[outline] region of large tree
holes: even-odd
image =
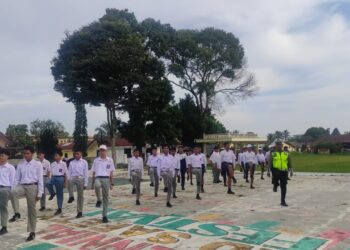
[[[57,134],[54,130],[50,129],[43,129],[37,139],[36,145],[38,150],[40,150],[44,152],[45,153],[45,157],[50,161],[53,161],[54,159],[54,155],[57,149],[58,140],[57,135]]]
[[[84,104],[75,104],[76,113],[75,114],[75,127],[73,135],[74,141],[74,150],[77,150],[82,151],[83,155],[86,156],[87,150],[88,145],[87,144],[88,139],[87,128],[87,118],[85,106]]]
[[[58,55],[53,60],[52,71],[55,81],[55,90],[60,92],[71,102],[88,103],[92,105],[102,105],[106,108],[108,125],[111,133],[112,154],[114,161],[116,157],[115,150],[115,141],[117,118],[117,111],[126,111],[131,110],[132,102],[139,102],[138,98],[134,98],[145,89],[154,86],[165,85],[169,84],[167,79],[164,78],[164,66],[162,62],[157,59],[147,46],[146,39],[138,30],[138,23],[134,15],[126,10],[122,11],[113,9],[107,9],[105,15],[97,21],[74,32],[66,36],[58,51]],[[148,110],[148,103],[145,102],[141,109]]]
[[[323,136],[328,135],[330,134],[330,130],[322,127],[312,127],[308,129],[307,130],[304,135],[304,138],[306,142],[315,141],[319,139],[319,138]]]
[[[69,136],[69,133],[65,131],[65,129],[63,125],[60,122],[51,120],[51,119],[46,120],[42,120],[36,119],[30,123],[30,132],[35,138],[39,138],[43,131],[48,130],[52,131],[55,135],[57,137],[65,137]]]
[[[28,127],[26,124],[20,124],[14,125],[16,124],[11,124],[7,127],[5,135],[12,141],[11,147],[13,147],[16,151],[21,150],[24,146],[33,145],[34,145],[33,141],[29,134]]]

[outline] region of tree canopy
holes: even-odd
[[[36,119],[30,123],[30,132],[35,138],[39,138],[42,133],[46,130],[50,130],[56,137],[65,137],[69,136],[69,133],[65,131],[65,129],[63,125],[60,122],[51,120],[51,119],[46,120],[42,120]]]

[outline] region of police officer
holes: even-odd
[[[292,168],[290,154],[287,152],[283,151],[282,144],[282,142],[276,142],[276,150],[270,154],[269,166],[272,172],[273,176],[273,186],[274,184],[273,191],[276,192],[279,184],[281,188],[281,206],[288,206],[285,200],[286,196],[287,189],[288,175],[288,170]],[[293,175],[293,171],[291,171],[291,175]]]
[[[7,233],[8,211],[7,207],[8,205],[8,201],[10,197],[10,192],[11,190],[14,186],[15,180],[15,176],[16,172],[14,166],[8,163],[9,151],[3,148],[0,148],[0,209],[1,225],[2,227],[0,231],[0,235],[3,235]]]
[[[96,207],[101,207],[101,204],[103,204],[102,216],[102,223],[108,223],[107,215],[109,198],[109,189],[112,190],[113,188],[113,172],[115,169],[113,159],[107,156],[107,145],[99,145],[99,157],[96,158],[93,163],[92,168],[93,175],[92,176],[92,186],[95,190],[96,196],[97,198]],[[102,200],[101,198],[101,188],[102,189]],[[103,203],[102,202],[103,198]]]
[[[38,152],[38,159],[41,164],[42,164],[43,170],[44,191],[40,201],[40,207],[39,211],[44,211],[46,208],[46,189],[45,187],[47,186],[50,179],[49,180],[50,163],[46,158],[45,160],[45,155],[44,151],[40,150]]]
[[[74,155],[74,160],[71,161],[70,164],[68,171],[69,173],[69,184],[71,192],[70,197],[68,203],[70,203],[74,201],[74,197],[73,190],[75,185],[77,192],[77,214],[76,218],[80,218],[82,217],[82,213],[84,200],[84,189],[86,189],[88,185],[88,181],[89,177],[88,172],[88,164],[86,160],[82,158],[82,151],[78,150],[75,150]]]
[[[164,179],[164,181],[167,187],[167,201],[166,206],[168,207],[172,207],[171,203],[170,203],[172,191],[172,182],[174,177],[175,179],[175,169],[174,158],[173,156],[169,154],[169,146],[167,145],[163,145],[162,149],[164,154],[160,156],[158,163],[157,172],[158,170],[158,176],[159,176]]]
[[[142,157],[139,157],[140,153],[138,149],[134,149],[133,152],[133,157],[130,158],[128,164],[128,176],[129,180],[135,188],[136,190],[136,205],[140,205],[140,200],[139,202],[140,194],[140,190],[141,182],[143,178],[144,174],[144,165]]]
[[[27,201],[28,220],[27,227],[27,231],[30,233],[26,241],[31,241],[35,239],[36,221],[37,217],[36,210],[36,201],[40,200],[42,196],[44,190],[43,179],[43,169],[41,163],[33,159],[34,148],[30,146],[26,146],[23,150],[24,160],[17,165],[15,183],[15,187],[13,191],[14,195],[18,198],[25,196]]]
[[[49,191],[50,195],[49,200],[52,200],[56,195],[57,201],[57,207],[58,207],[54,215],[58,215],[62,213],[62,209],[64,196],[64,189],[67,185],[68,175],[68,171],[66,163],[62,161],[62,156],[63,156],[62,152],[59,150],[55,153],[54,157],[55,161],[51,163],[50,170],[50,174],[51,180],[48,184],[47,187]],[[54,188],[55,186],[55,192],[54,190],[53,186]]]
[[[149,170],[149,173],[152,178],[153,175],[154,187],[154,196],[156,197],[158,196],[159,184],[159,178],[158,174],[157,169],[159,158],[159,157],[157,154],[157,149],[158,148],[154,147],[151,149],[152,153],[148,158],[146,164]]]

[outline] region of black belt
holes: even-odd
[[[12,188],[10,186],[6,186],[0,185],[0,188]]]
[[[65,176],[59,175],[54,175],[51,177],[63,177]]]
[[[43,177],[49,177],[47,175],[43,175]]]
[[[21,185],[29,186],[30,185],[37,185],[39,183],[22,183]]]
[[[95,178],[111,178],[108,176],[98,176]]]

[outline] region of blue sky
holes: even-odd
[[[61,95],[53,90],[53,79],[50,73],[50,63],[66,31],[72,31],[97,19],[103,15],[106,8],[127,8],[135,13],[139,20],[149,17],[157,19],[164,23],[169,23],[176,28],[193,28],[216,27],[233,33],[239,38],[245,49],[249,70],[255,74],[259,88],[258,95],[254,98],[239,102],[233,105],[224,103],[224,111],[216,115],[229,130],[238,130],[242,132],[253,131],[263,136],[272,131],[288,129],[293,134],[301,134],[310,126],[338,127],[341,132],[350,131],[350,117],[348,113],[350,89],[349,81],[350,49],[350,1],[280,0],[253,1],[249,0],[189,0],[139,0],[127,1],[87,0],[35,1],[3,0],[0,3],[0,26],[1,30],[0,49],[0,115],[0,131],[4,131],[9,124],[28,123],[36,118],[57,120],[63,123],[69,132],[73,132],[74,120],[74,108]],[[88,130],[91,135],[95,128],[105,120],[105,109],[96,107],[88,107]],[[183,96],[183,91],[176,89],[176,98]]]

